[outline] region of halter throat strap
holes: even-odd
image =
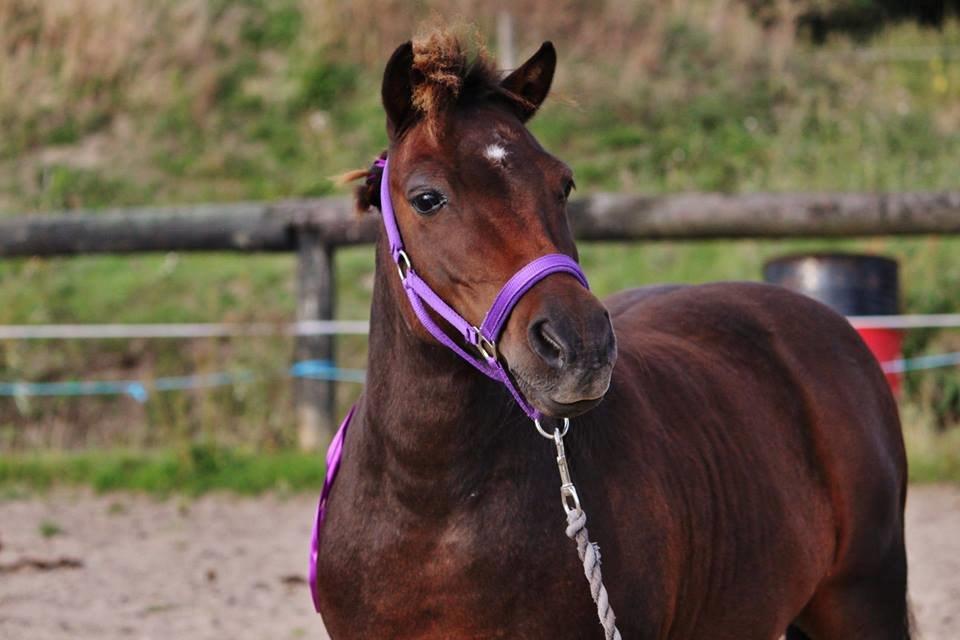
[[[531,405],[519,391],[498,356],[496,345],[513,309],[530,289],[543,279],[555,273],[565,273],[574,277],[585,287],[589,288],[588,281],[576,261],[564,254],[554,253],[538,257],[520,269],[503,285],[479,327],[473,325],[442,299],[417,273],[409,256],[405,250],[390,195],[389,180],[389,159],[381,158],[375,163],[383,168],[380,186],[381,211],[392,258],[397,267],[405,291],[412,308],[419,321],[435,339],[482,373],[502,383],[529,417],[535,421],[541,418],[540,412]],[[476,350],[476,355],[467,352],[436,323],[429,311],[433,312],[456,330],[468,346]]]

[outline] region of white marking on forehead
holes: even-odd
[[[508,153],[506,149],[500,143],[495,143],[487,146],[484,151],[484,156],[489,160],[495,164],[502,164]]]

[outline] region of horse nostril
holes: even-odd
[[[533,322],[529,327],[529,342],[534,352],[547,364],[552,368],[559,369],[564,366],[569,349],[567,345],[546,319]]]

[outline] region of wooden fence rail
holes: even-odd
[[[380,226],[376,215],[356,215],[351,202],[340,197],[267,203],[216,204],[180,207],[155,207],[0,217],[0,257],[53,256],[181,251],[298,252],[298,320],[329,320],[334,315],[334,252],[340,246],[375,242]],[[569,210],[572,229],[579,240],[596,241],[695,240],[726,238],[852,237],[888,235],[960,234],[960,191],[941,192],[875,193],[784,193],[726,194],[701,193],[655,196],[600,193],[570,202]],[[311,449],[330,437],[336,427],[334,382],[300,379],[296,395],[300,445]],[[334,361],[335,342],[332,336],[301,336],[296,345],[296,358]]]
[[[600,193],[570,202],[569,214],[574,233],[580,240],[597,241],[686,240],[721,238],[852,237],[887,235],[960,234],[960,191],[944,192],[876,193],[762,193],[731,195],[709,193],[650,196]],[[379,228],[376,215],[357,216],[349,200],[334,198],[273,202],[89,211],[0,218],[0,257],[167,251],[297,251],[299,230],[312,228],[319,242],[332,247],[374,242]]]

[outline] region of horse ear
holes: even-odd
[[[500,85],[505,91],[520,99],[515,105],[521,120],[525,121],[532,117],[548,95],[556,67],[556,52],[552,43],[548,41],[543,43],[538,51],[528,60],[504,79]]]
[[[397,48],[389,59],[384,72],[381,91],[383,104],[387,117],[387,127],[388,135],[392,141],[401,132],[415,112],[412,100],[412,68],[414,56],[412,42],[408,41]]]

